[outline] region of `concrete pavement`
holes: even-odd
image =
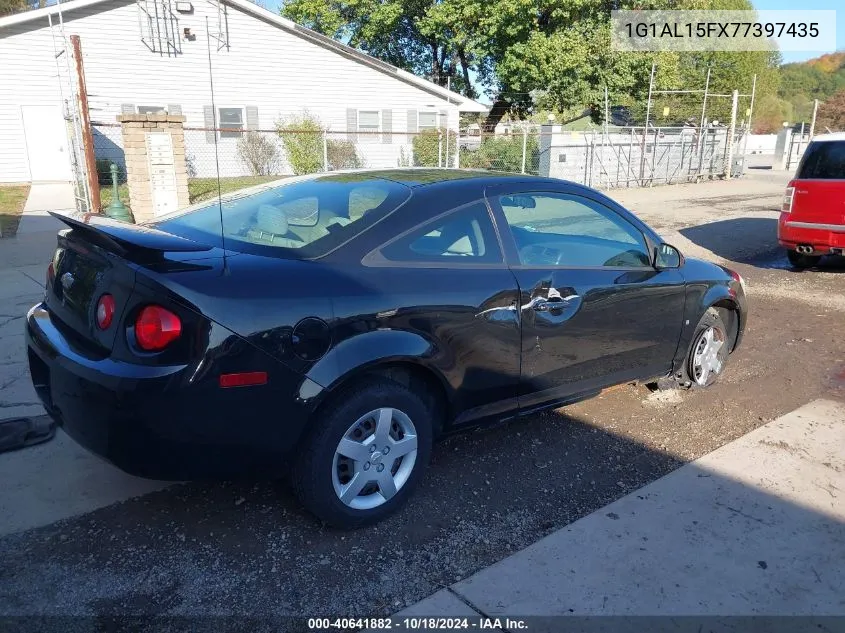
[[[552,534],[525,549],[400,612],[397,616],[415,615],[554,616],[565,615],[690,616],[812,615],[845,617],[845,504],[842,497],[845,490],[845,403],[819,399],[777,419]],[[545,630],[541,624],[532,623],[531,631]]]
[[[76,210],[76,203],[72,183],[34,183],[31,187],[17,231],[18,237],[46,231],[54,233],[62,227],[62,223],[49,215],[48,211],[55,211],[72,212]]]
[[[0,524],[0,535],[29,529],[88,512],[108,505],[163,488],[166,484],[131,477],[88,453],[59,431],[55,439],[44,444],[0,455],[0,516],[5,517]],[[23,332],[25,315],[28,309],[42,298],[48,255],[45,262],[0,271],[0,419],[44,415],[44,411],[33,388],[29,375]],[[51,253],[55,245],[55,231],[42,232],[44,251]],[[19,241],[19,237],[0,242],[6,256],[5,243]]]
[[[45,274],[46,266],[25,267],[0,271],[0,419],[14,417],[40,415],[44,413],[30,381],[22,333],[26,311],[43,296],[43,285],[38,279]]]

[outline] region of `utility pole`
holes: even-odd
[[[93,141],[89,111],[80,37],[76,35],[70,36],[76,68],[79,95],[80,119],[83,149],[88,186],[89,186],[90,205],[89,212],[94,213],[101,213],[101,204]]]
[[[524,174],[526,173],[526,163],[527,145],[528,131],[528,127],[524,121],[523,124],[523,129],[522,150],[521,173]]]
[[[747,146],[749,138],[752,132],[752,119],[756,93],[756,86],[757,76],[755,73],[753,76],[749,107],[746,112],[747,116],[747,121],[745,129],[742,151],[742,166],[741,175],[744,175],[746,167],[747,151]]]
[[[700,123],[700,129],[703,130],[705,124],[706,114],[706,109],[709,86],[710,79],[711,75],[711,69],[712,68],[708,67],[705,86],[704,93],[702,109],[702,113]]]
[[[727,141],[728,145],[726,154],[725,177],[727,180],[731,179],[735,144],[736,122],[737,116],[739,93],[737,89],[732,92],[732,100],[731,123],[729,128]]]
[[[651,108],[653,85],[656,65],[654,62],[651,69],[647,105],[645,125],[643,132],[643,137],[641,147],[641,155],[640,180],[643,181],[644,177],[646,141]]]
[[[699,132],[699,145],[698,149],[699,153],[699,161],[698,172],[696,182],[698,182],[702,174],[705,148],[706,140],[707,140],[705,126],[707,101],[711,72],[711,68],[708,66],[703,99],[702,112],[700,121]]]
[[[449,143],[450,139],[449,122],[449,112],[447,109],[446,124],[446,138],[445,161],[445,167],[449,168]],[[450,94],[451,91],[451,73],[447,77],[447,90]],[[447,101],[451,106],[451,96],[447,93]]]
[[[816,121],[817,116],[817,112],[819,104],[819,100],[815,98],[814,103],[811,125],[809,132],[810,141],[813,139]]]

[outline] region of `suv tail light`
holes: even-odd
[[[112,322],[115,309],[115,300],[111,294],[105,294],[100,297],[97,305],[96,314],[96,318],[97,326],[102,330],[108,329]]]
[[[143,308],[135,321],[135,337],[139,347],[146,351],[159,351],[163,349],[181,335],[182,326],[179,317],[165,308],[155,305],[150,305]]]
[[[786,189],[783,200],[782,207],[782,212],[790,213],[792,209],[792,205],[795,191],[794,183],[790,182]]]

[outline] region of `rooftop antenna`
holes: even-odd
[[[226,251],[225,240],[225,233],[223,221],[222,196],[221,182],[220,178],[218,140],[217,129],[217,112],[214,94],[211,49],[211,38],[207,15],[205,19],[206,25],[208,64],[213,118],[215,161],[218,198],[217,200],[219,212],[221,233],[221,247],[223,251],[223,275],[229,274]]]

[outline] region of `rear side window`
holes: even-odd
[[[463,264],[498,263],[503,261],[487,207],[483,202],[477,202],[454,211],[446,216],[415,230],[384,247],[381,252],[385,259],[397,262],[441,263],[459,267]]]
[[[845,141],[817,141],[811,143],[806,150],[801,162],[797,178],[802,179],[845,179]]]
[[[153,224],[156,228],[212,246],[222,247],[224,235],[227,249],[256,254],[301,259],[311,259],[323,256],[354,237],[394,211],[410,197],[410,189],[398,183],[357,174],[339,174],[304,180],[299,179],[225,199],[220,207],[217,202],[197,208],[191,208],[161,218]]]

